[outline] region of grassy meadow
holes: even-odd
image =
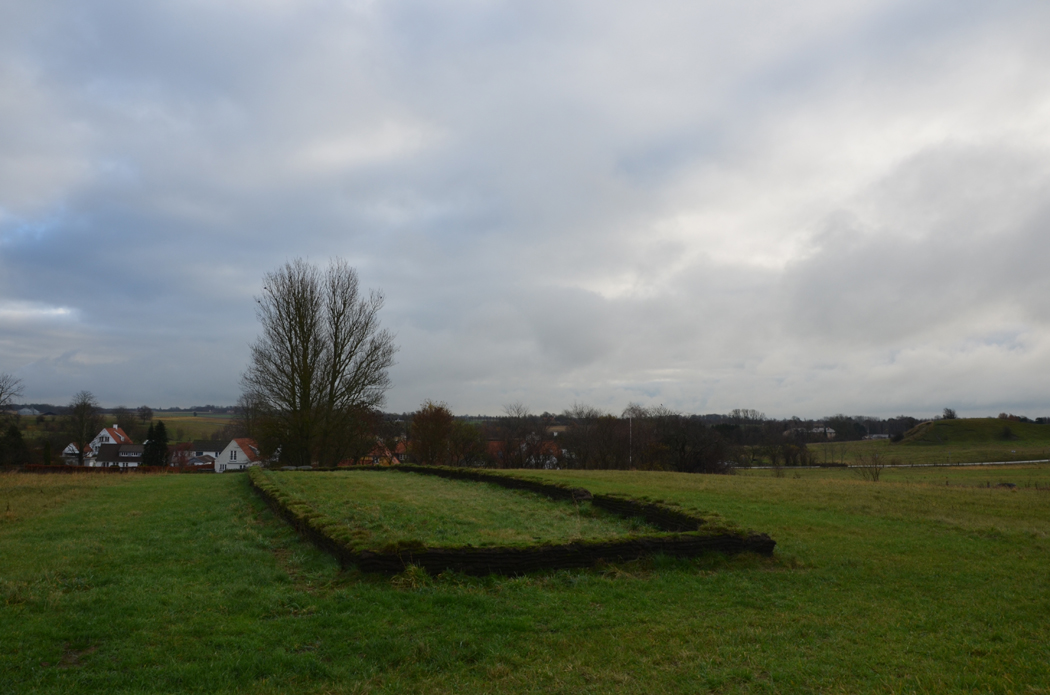
[[[172,414],[160,412],[154,414],[154,421],[164,421],[171,443],[210,439],[219,431],[233,420],[234,415],[223,413],[199,413],[195,416],[191,413],[182,413]]]
[[[585,571],[561,571],[516,578],[431,577],[411,570],[393,578],[340,570],[332,559],[300,540],[251,493],[245,475],[67,476],[0,475],[0,568],[0,692],[415,693],[698,693],[1049,693],[1050,689],[1050,524],[1050,466],[1037,465],[996,469],[919,469],[873,484],[836,471],[805,471],[779,479],[770,475],[704,476],[667,473],[554,471],[523,473],[591,489],[672,501],[772,535],[779,543],[773,559],[745,556],[679,561],[661,558]],[[998,475],[1019,487],[993,488]],[[408,486],[411,475],[390,481]]]
[[[191,413],[175,413],[155,412],[153,422],[163,421],[167,430],[171,444],[196,440],[210,440],[236,417],[227,413],[199,413],[195,416]],[[22,431],[23,437],[30,442],[57,435],[63,446],[70,440],[69,434],[64,434],[61,417],[49,416],[40,421],[34,416],[21,416],[14,420]],[[102,413],[99,426],[110,426],[116,421],[113,413]],[[136,442],[140,443],[145,439],[146,426],[137,431],[128,432]]]
[[[945,464],[999,461],[1024,461],[1050,458],[1050,426],[991,418],[971,418],[967,419],[940,420],[923,423],[911,430],[903,441],[895,443],[885,440],[814,443],[809,445],[817,463],[853,463],[864,454],[877,453],[889,460],[894,459],[904,464]]]
[[[489,484],[455,481],[429,476],[407,474],[390,470],[320,473],[270,472],[264,474],[288,495],[303,501],[335,523],[338,530],[333,533],[357,550],[375,550],[402,542],[419,542],[429,547],[529,545],[546,542],[565,542],[576,539],[610,539],[641,531],[658,532],[655,528],[603,512],[586,502],[578,505],[568,501],[553,501],[536,493],[509,490]]]

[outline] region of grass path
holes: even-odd
[[[543,476],[593,489],[669,499],[771,533],[779,543],[775,560],[747,557],[686,562],[659,560],[598,571],[565,572],[515,579],[403,576],[392,580],[340,572],[327,557],[298,540],[251,495],[243,476],[124,476],[0,522],[0,692],[415,693],[450,692],[581,693],[1050,692],[1050,495],[1045,490],[954,488],[921,483],[874,484],[842,479],[787,479],[606,472],[554,472]]]

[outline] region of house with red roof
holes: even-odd
[[[362,458],[359,463],[363,465],[385,465],[387,466],[408,461],[407,447],[405,441],[398,441],[393,451],[379,440],[376,445],[367,457]]]
[[[134,441],[115,423],[110,427],[103,428],[91,441],[85,448],[84,452],[83,465],[94,467],[98,465],[96,461],[101,446],[110,444],[119,445],[131,445]],[[72,443],[67,446],[62,455],[67,464],[76,465],[78,456],[77,447]]]
[[[215,458],[215,473],[246,470],[249,466],[261,466],[263,461],[256,442],[249,438],[237,438],[230,441]]]

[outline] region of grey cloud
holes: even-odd
[[[388,407],[407,411],[426,398],[446,400],[459,412],[495,411],[513,399],[555,411],[582,400],[618,412],[629,400],[701,411],[753,406],[770,414],[939,410],[944,398],[977,410],[1009,403],[1046,408],[1039,377],[1050,363],[1044,259],[1049,136],[1040,114],[1050,93],[1050,58],[1040,35],[1048,11],[1036,3],[810,2],[788,6],[742,3],[306,3],[162,5],[120,2],[8,5],[0,14],[0,301],[72,308],[67,322],[13,322],[0,310],[0,370],[23,374],[30,392],[58,400],[87,387],[111,404],[232,402],[255,327],[252,299],[263,273],[296,256],[348,258],[387,299],[384,319],[402,343]]]
[[[799,331],[819,335],[826,339],[876,344],[913,340],[970,317],[998,313],[1006,321],[1041,319],[1046,316],[1048,281],[1039,266],[1050,251],[1050,209],[1041,194],[1050,184],[1050,171],[1044,154],[1013,152],[1001,149],[948,147],[924,154],[904,164],[874,188],[875,203],[860,205],[880,212],[874,220],[835,221],[816,241],[819,248],[813,256],[792,266],[785,275],[787,308]]]

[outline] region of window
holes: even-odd
[[[231,450],[230,455],[230,460],[232,461],[236,461],[237,459],[237,454],[236,450]]]

